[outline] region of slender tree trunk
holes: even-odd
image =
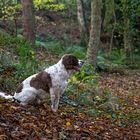
[[[130,33],[130,19],[129,18],[125,18],[124,21],[124,26],[125,24],[124,31],[124,39],[123,37],[124,41],[124,50],[125,48],[126,55],[128,59],[129,61],[130,59],[132,63],[132,42],[131,44],[132,40]]]
[[[79,24],[80,31],[81,35],[81,43],[83,46],[87,46],[88,40],[88,30],[86,22],[85,17],[84,7],[83,0],[77,0],[77,16]]]
[[[113,44],[114,33],[116,25],[116,17],[115,8],[115,4],[114,0],[112,0],[112,9],[113,13],[114,23],[112,29],[110,41],[110,52],[112,50]]]
[[[28,40],[32,47],[33,46],[35,45],[35,20],[34,9],[33,0],[21,0],[22,6],[22,10],[23,22],[23,26],[24,30],[23,33],[24,37]]]
[[[96,70],[97,66],[97,53],[100,41],[101,24],[101,0],[92,0],[91,3],[91,22],[90,37],[88,45],[87,54],[87,59],[88,63],[90,63]]]
[[[116,25],[116,20],[115,5],[115,1],[113,0],[106,0],[104,1],[105,5],[104,4],[105,8],[105,17],[103,25],[105,30],[103,31],[105,31],[104,34],[109,37],[110,37],[110,42],[108,39],[108,43],[109,43],[107,47],[109,47],[111,52],[113,45],[114,34]]]
[[[130,1],[126,0],[122,0],[123,11],[123,15],[124,29],[123,39],[124,43],[124,47],[128,61],[130,61],[131,64],[132,60],[132,39],[131,32],[132,30],[130,26],[131,22],[130,24],[129,9],[130,11],[129,7],[129,3],[128,2]]]

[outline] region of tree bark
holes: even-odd
[[[35,44],[35,20],[34,9],[33,0],[21,0],[22,8],[23,24],[23,31],[24,29],[23,34],[24,36],[31,45],[33,48]]]
[[[116,20],[115,5],[115,4],[114,0],[112,0],[112,9],[114,21],[114,24],[112,25],[113,27],[112,28],[110,42],[110,52],[112,49],[113,45],[113,41],[114,35],[116,24],[117,23]]]
[[[131,32],[132,30],[130,25],[131,25],[130,19],[129,14],[130,16],[130,11],[129,13],[130,8],[128,2],[128,0],[124,0],[122,1],[123,11],[123,15],[124,29],[123,39],[124,43],[124,47],[125,51],[128,61],[130,61],[131,64],[132,60],[132,39]]]
[[[87,54],[87,62],[91,64],[96,70],[97,66],[97,54],[99,46],[100,40],[101,24],[101,0],[92,0],[91,3],[91,22],[90,37],[88,45]]]
[[[124,47],[126,55],[129,61],[130,60],[132,63],[132,42],[131,44],[132,40],[130,33],[130,19],[129,18],[125,18],[124,21],[124,26],[125,24],[124,31],[124,36],[123,34],[124,38],[123,39],[124,43]]]
[[[81,43],[84,47],[86,45],[87,47],[88,41],[88,30],[85,17],[84,6],[83,7],[84,3],[83,5],[83,0],[77,0],[77,16],[79,24],[79,27],[81,35]]]

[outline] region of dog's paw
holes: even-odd
[[[56,113],[58,109],[52,106],[51,107],[52,111],[55,113]]]
[[[20,105],[24,106],[28,105],[28,103],[20,102]]]

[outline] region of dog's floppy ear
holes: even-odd
[[[63,56],[62,59],[62,64],[65,66],[66,70],[72,70],[76,68],[74,67],[79,67],[78,59],[73,55],[71,54],[67,54]]]

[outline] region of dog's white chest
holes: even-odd
[[[64,91],[68,84],[67,82],[67,78],[66,80],[63,76],[60,75],[56,75],[58,76],[52,77],[52,84],[53,88],[57,89],[57,91],[61,93],[62,92]]]
[[[50,69],[46,69],[46,70],[50,75],[52,82],[52,87],[58,90],[59,93],[60,91],[60,93],[64,91],[68,84],[67,81],[69,77],[69,75],[65,69],[64,66],[58,63],[59,64],[53,65],[55,66],[48,68]]]

